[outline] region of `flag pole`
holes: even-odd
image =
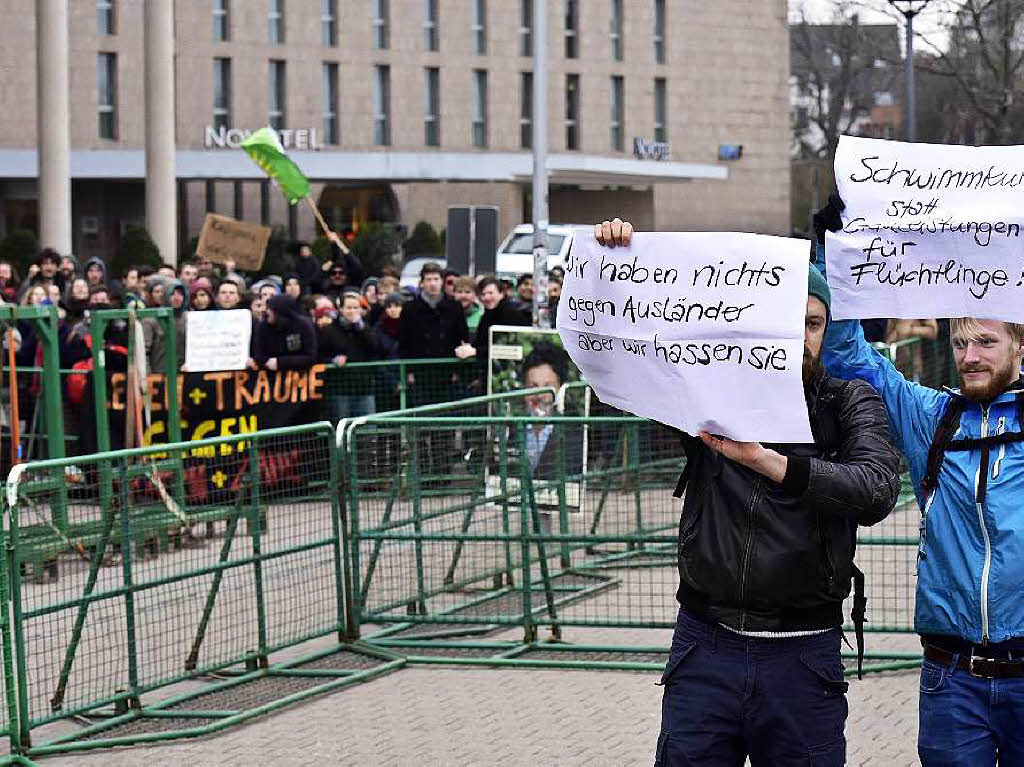
[[[14,329],[9,326],[6,331],[6,336],[8,348],[8,359],[10,379],[11,425],[11,466],[21,463],[21,458],[18,389],[16,366]]]
[[[330,238],[331,233],[337,237],[336,243],[345,255],[348,255],[349,250],[340,237],[333,232],[327,224],[316,204],[313,200],[311,195],[307,195],[305,199],[309,205],[325,234]]]

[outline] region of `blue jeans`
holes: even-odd
[[[1000,767],[1024,767],[1024,678],[983,680],[957,668],[955,659],[947,666],[925,659],[921,665],[918,751],[923,767],[968,767],[996,765],[997,756]]]
[[[725,765],[741,767],[748,755],[752,765],[844,765],[846,744],[844,730],[848,711],[840,652],[841,632],[837,629],[820,635],[782,639],[744,638],[682,609],[679,613],[669,659],[661,681],[664,686],[661,731],[657,742],[656,766],[689,767],[693,765]]]
[[[328,396],[329,418],[333,423],[343,419],[369,415],[375,413],[375,400],[374,395],[370,394],[363,395],[359,394],[337,394]]]

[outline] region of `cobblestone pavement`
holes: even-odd
[[[659,718],[660,691],[654,674],[598,671],[462,669],[423,667],[400,670],[383,678],[307,702],[211,737],[168,744],[44,759],[42,764],[109,767],[180,765],[516,765],[525,764],[596,765],[651,765]],[[917,674],[913,671],[872,675],[850,685],[849,765],[916,765]]]

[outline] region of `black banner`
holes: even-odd
[[[272,371],[263,369],[179,374],[177,381],[181,418],[182,440],[189,441],[251,433],[256,431],[313,422],[322,418],[325,377],[325,365],[317,365],[305,370]],[[167,392],[165,376],[154,374],[147,377],[147,391],[149,395],[152,420],[142,437],[144,444],[168,443],[167,410]],[[126,373],[115,373],[110,376],[108,391],[108,405],[111,415],[111,436],[113,445],[115,432],[123,435],[127,402]]]
[[[317,365],[309,369],[284,371],[252,370],[179,374],[177,381],[182,441],[196,441],[218,437],[240,436],[240,440],[196,447],[184,455],[184,496],[190,504],[231,503],[251,484],[246,479],[252,475],[250,442],[244,436],[259,431],[314,422],[323,418],[325,365]],[[328,454],[309,456],[309,437],[286,437],[259,441],[257,469],[261,491],[287,487],[303,487],[311,475],[324,472]],[[147,377],[151,419],[143,431],[142,445],[169,443],[166,376],[154,374]],[[125,446],[128,409],[127,374],[119,372],[108,375],[108,408],[111,449]],[[169,472],[155,472],[148,480],[133,482],[133,493],[158,499],[170,490],[173,479]],[[153,454],[149,459],[158,460],[165,456]]]

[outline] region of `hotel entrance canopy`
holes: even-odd
[[[528,183],[532,177],[532,155],[526,152],[513,152],[293,151],[289,154],[311,181],[464,182],[505,182]],[[728,169],[722,165],[638,159],[576,153],[553,153],[548,156],[549,183],[573,185],[634,186],[708,179],[723,180],[728,179]],[[262,180],[265,174],[242,152],[227,150],[177,150],[176,155],[176,175],[178,179]],[[71,155],[71,176],[75,179],[145,179],[145,154],[143,150],[72,150]],[[0,149],[0,179],[35,179],[39,173],[36,149]]]

